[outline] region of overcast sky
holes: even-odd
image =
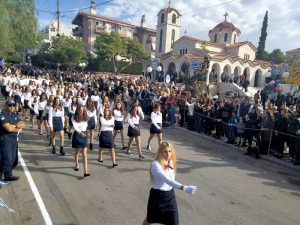
[[[181,35],[186,29],[187,35],[201,39],[208,40],[208,31],[216,25],[224,20],[223,14],[227,11],[229,15],[228,20],[241,30],[240,41],[250,41],[257,47],[261,31],[262,23],[266,10],[269,15],[266,46],[266,50],[270,52],[275,48],[279,48],[283,51],[300,48],[300,4],[299,0],[290,0],[286,1],[278,0],[209,0],[172,0],[171,7],[176,8],[182,15]],[[139,25],[142,14],[146,14],[147,27],[156,29],[157,17],[159,10],[168,6],[168,0],[112,0],[111,2],[97,7],[97,13],[100,15],[121,19],[129,22],[135,25]],[[72,27],[71,22],[78,10],[90,6],[90,0],[60,0],[60,11],[62,11],[62,22],[65,26]],[[36,0],[36,7],[40,10],[44,10],[52,12],[56,11],[56,0]],[[38,11],[37,15],[39,22],[41,28],[45,27],[56,16],[52,13]],[[96,5],[110,0],[95,0]],[[73,12],[63,12],[68,10],[76,10]]]

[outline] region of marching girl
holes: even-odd
[[[86,104],[87,98],[88,100],[87,94],[85,90],[84,89],[81,93],[80,97],[78,99],[78,105],[80,105],[85,106]]]
[[[105,108],[110,108],[111,106],[110,107],[109,97],[107,96],[103,96],[102,101],[99,108],[99,113],[100,117],[103,116],[103,112]]]
[[[153,108],[153,112],[151,114],[151,120],[150,135],[148,139],[147,150],[151,151],[150,143],[155,134],[157,135],[158,143],[160,145],[162,141],[162,114],[160,111],[160,105],[157,103],[156,103]]]
[[[92,93],[91,98],[94,104],[95,108],[97,112],[97,117],[99,114],[99,107],[101,103],[101,100],[99,95],[98,94],[98,89],[96,89],[93,91],[93,95]]]
[[[101,118],[100,116],[101,124],[101,129],[99,137],[99,156],[98,160],[99,162],[103,162],[103,157],[102,152],[103,154],[103,149],[106,148],[110,149],[111,153],[111,159],[114,167],[119,165],[116,163],[114,147],[113,133],[114,125],[114,119],[111,112],[110,108],[105,108],[103,112],[103,116]]]
[[[77,99],[77,97],[73,96],[71,100],[71,104],[70,104],[68,112],[70,113],[68,114],[69,120],[69,126],[68,135],[69,139],[71,139],[72,133],[73,124],[72,123],[72,118],[74,115],[78,106]]]
[[[142,155],[140,139],[140,135],[139,122],[141,117],[138,111],[138,106],[133,106],[129,113],[128,114],[128,125],[129,123],[128,130],[128,134],[127,134],[129,138],[128,144],[128,148],[127,152],[129,155],[133,155],[132,154],[130,150],[131,144],[134,138],[136,143],[138,154],[139,152],[139,159],[144,159],[145,157],[146,156]]]
[[[37,108],[34,106],[39,103],[38,102],[39,98],[37,90],[35,89],[36,90],[32,90],[31,95],[31,96],[28,103],[30,110],[30,114],[31,128],[35,127],[34,126],[35,121],[36,117],[38,114]]]
[[[59,99],[61,102],[64,97],[62,94],[62,93],[61,89],[57,89],[56,95]]]
[[[43,113],[47,104],[47,97],[46,93],[42,93],[40,96],[38,103],[35,106],[35,111],[39,111],[38,112],[37,118],[38,126],[39,135],[42,135],[42,125],[44,125],[47,134],[48,136],[48,127],[44,122],[43,117]]]
[[[21,97],[21,99],[23,106],[23,110],[24,108],[23,114],[25,118],[25,120],[28,120],[29,108],[30,110],[29,105],[30,104],[28,104],[31,97],[31,92],[29,90],[28,86],[25,86],[25,89]]]
[[[151,189],[150,192],[147,207],[147,215],[142,225],[148,225],[154,223],[178,225],[179,224],[179,220],[177,204],[174,189],[181,190],[189,194],[194,194],[197,190],[197,186],[189,186],[183,185],[175,180],[176,170],[176,158],[175,151],[172,145],[168,142],[164,142],[160,144],[160,145],[154,161],[151,163],[150,170]]]
[[[12,89],[13,87],[12,92],[12,96],[16,104],[16,111],[18,115],[19,111],[20,109],[21,111],[22,106],[22,101],[21,99],[22,93],[18,84],[14,83],[13,82]]]
[[[69,109],[71,102],[71,100],[68,92],[65,92],[62,100],[62,105],[64,109],[64,132],[67,133],[67,128],[69,117]]]
[[[82,153],[83,161],[84,173],[84,177],[90,176],[90,175],[87,170],[87,129],[88,123],[87,125],[88,118],[87,113],[84,107],[83,106],[79,106],[76,110],[74,115],[71,120],[74,128],[74,133],[72,137],[72,146],[75,150],[75,166],[74,170],[77,171],[79,170],[79,152],[81,149]]]
[[[86,102],[86,109],[89,120],[88,118],[88,125],[87,130],[89,130],[89,136],[90,142],[89,149],[92,150],[93,150],[94,133],[95,127],[96,129],[97,119],[97,114],[96,109],[93,102],[91,98],[88,98]]]
[[[49,134],[49,122],[48,124],[49,116],[49,112],[52,107],[54,99],[54,97],[52,94],[48,99],[42,115],[43,122],[46,128],[47,134],[47,138],[49,138],[50,136],[50,141],[49,145],[51,146],[51,144],[52,144],[50,135]]]
[[[48,121],[50,129],[51,135],[52,149],[52,153],[54,154],[56,153],[55,142],[55,137],[57,132],[59,133],[60,139],[60,153],[63,157],[65,155],[64,148],[63,150],[64,142],[64,133],[63,129],[64,125],[64,110],[61,104],[61,102],[59,98],[57,97],[55,97],[53,103],[52,108],[50,108],[49,113],[49,119]]]
[[[123,128],[124,113],[123,106],[121,101],[115,103],[115,108],[113,112],[114,117],[115,121],[114,132],[114,141],[115,143],[115,139],[118,133],[119,131],[121,135],[121,138],[123,150],[127,149],[127,147],[125,147],[124,133]]]

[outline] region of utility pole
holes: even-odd
[[[57,0],[57,13],[56,11],[57,17],[57,36],[60,36],[60,15],[59,4],[59,0]]]

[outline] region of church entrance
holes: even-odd
[[[189,71],[190,67],[189,69],[189,63],[188,62],[184,62],[181,67],[181,69],[180,74],[181,74],[187,77],[188,75],[189,77]]]
[[[256,69],[254,83],[254,87],[261,87],[261,79],[262,73],[260,69],[258,69],[257,71]]]
[[[171,62],[168,67],[167,75],[171,75],[170,76],[171,81],[175,81],[177,78],[176,67],[175,63]]]
[[[210,82],[215,83],[220,82],[221,78],[220,80],[220,67],[218,63],[214,63],[212,66],[212,69],[210,73],[209,74],[209,78]]]

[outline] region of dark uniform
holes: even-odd
[[[17,154],[17,133],[15,132],[7,132],[3,127],[4,123],[5,124],[17,125],[18,122],[20,122],[20,118],[15,114],[17,113],[8,113],[7,111],[3,110],[0,115],[0,168],[0,177],[2,177],[3,172],[4,174],[5,179],[9,179],[12,175],[12,170]]]

